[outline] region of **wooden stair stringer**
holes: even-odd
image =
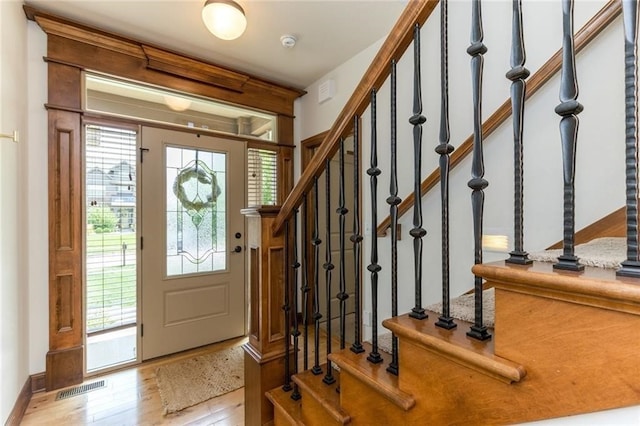
[[[481,342],[466,336],[460,330],[468,330],[472,324],[458,320],[458,328],[453,330],[446,330],[435,326],[427,321],[415,319],[406,314],[401,316],[384,320],[383,325],[394,333],[398,337],[461,365],[472,369],[495,379],[508,384],[521,381],[526,375],[525,367],[493,354],[493,346],[491,341]],[[430,313],[430,318],[438,318],[437,313]]]
[[[351,419],[349,415],[340,407],[340,396],[337,390],[340,384],[340,374],[337,370],[332,373],[336,379],[335,383],[328,385],[322,382],[324,375],[314,375],[311,370],[308,370],[293,376],[293,380],[298,386],[302,396],[302,419],[305,424],[311,425],[316,424],[321,425],[332,424],[344,425],[350,423]],[[321,366],[323,371],[327,368],[326,364]]]
[[[274,426],[304,426],[304,424],[301,420],[301,405],[300,401],[294,401],[291,397],[291,391],[288,392],[283,390],[282,387],[278,387],[264,393],[266,397],[274,405]]]
[[[410,394],[401,390],[398,385],[398,380],[397,376],[387,372],[386,369],[390,362],[390,355],[380,351],[383,362],[376,364],[370,363],[367,359],[367,354],[371,352],[371,347],[369,343],[364,343],[365,352],[361,354],[356,354],[347,349],[329,355],[329,359],[337,365],[341,370],[341,378],[346,373],[359,381],[375,392],[379,394],[403,411],[409,411],[415,406],[415,398]]]

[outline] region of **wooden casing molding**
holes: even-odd
[[[276,114],[277,118],[277,144],[269,144],[269,148],[278,152],[278,197],[283,201],[293,186],[293,103],[304,91],[268,82],[261,79],[94,28],[40,11],[30,6],[24,6],[27,18],[36,21],[47,35],[48,98],[46,106],[48,113],[48,150],[49,178],[48,199],[49,221],[49,350],[46,356],[46,390],[52,390],[82,382],[84,370],[83,278],[83,191],[82,124],[85,113],[82,108],[83,71],[88,70],[162,87]],[[249,141],[249,146],[260,146],[262,141]],[[133,120],[123,120],[129,126]]]
[[[48,147],[48,176],[49,258],[49,350],[46,357],[46,389],[50,390],[80,383],[83,377],[83,345],[82,284],[83,280],[82,243],[82,163],[81,113],[48,108]],[[81,107],[81,73],[79,69],[65,65],[49,63],[48,68],[49,103],[73,109]]]
[[[79,68],[100,72],[199,95],[236,104],[293,117],[293,101],[306,93],[302,90],[284,86],[165,49],[95,28],[64,18],[41,11],[25,4],[24,8],[27,18],[36,22],[49,37],[48,55],[60,61],[75,65]]]

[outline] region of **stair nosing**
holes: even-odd
[[[526,375],[526,367],[495,355],[490,356],[449,342],[443,339],[423,333],[415,329],[409,328],[399,323],[396,318],[403,318],[401,317],[391,318],[383,321],[383,326],[392,331],[396,336],[408,339],[424,349],[441,355],[454,362],[470,368],[508,384],[521,381]],[[453,330],[450,332],[461,332]]]
[[[292,380],[302,389],[303,393],[307,393],[323,407],[336,421],[342,424],[346,424],[350,423],[351,419],[350,415],[346,413],[340,408],[336,408],[330,403],[331,401],[321,395],[312,388],[303,380],[302,375],[306,373],[309,374],[308,370],[298,375],[293,375]],[[320,379],[317,375],[313,377],[317,377]],[[335,382],[339,384],[339,381]],[[333,387],[331,385],[326,385]]]

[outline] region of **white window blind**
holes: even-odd
[[[248,206],[265,205],[273,205],[277,204],[277,152],[263,149],[248,148]]]
[[[136,143],[137,135],[135,131],[103,126],[87,125],[85,135],[85,188],[86,234],[85,268],[86,286],[86,307],[87,333],[93,333],[136,323],[137,264],[136,255],[137,240],[136,233]]]

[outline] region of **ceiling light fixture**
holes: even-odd
[[[217,37],[224,40],[233,40],[241,36],[246,29],[247,21],[243,9],[239,4],[232,0],[207,0],[202,10],[202,18],[208,30]]]
[[[163,95],[164,102],[171,110],[180,112],[188,109],[191,105],[191,100],[185,98],[169,95]]]

